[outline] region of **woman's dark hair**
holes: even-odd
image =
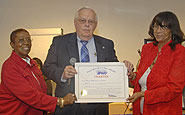
[[[169,43],[169,47],[170,46],[172,50],[174,50],[176,45],[177,44],[181,43],[183,40],[184,34],[181,29],[180,26],[179,22],[176,15],[174,13],[167,11],[163,12],[161,12],[156,15],[153,19],[151,24],[150,25],[149,31],[148,33],[154,40],[154,45],[157,45],[158,43],[158,42],[155,37],[154,34],[154,29],[153,31],[154,24],[156,24],[160,26],[160,27],[164,26],[161,24],[165,24],[165,26],[169,29],[170,29],[172,36],[172,41],[173,42]]]
[[[18,33],[23,31],[29,33],[26,29],[20,28],[21,29],[17,29],[13,31],[10,35],[10,42],[15,42],[15,38],[17,34]]]
[[[42,62],[39,58],[35,57],[32,59],[34,60],[38,63],[36,64],[39,64],[41,69],[42,69]]]

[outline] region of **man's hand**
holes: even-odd
[[[75,74],[77,74],[76,69],[72,66],[68,65],[70,66],[66,66],[62,75],[64,79],[69,79],[73,77],[74,77]]]

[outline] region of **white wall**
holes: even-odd
[[[168,10],[173,11],[178,16],[183,31],[185,32],[185,0],[0,0],[0,50],[0,66],[2,66],[3,62],[8,58],[11,52],[11,48],[9,44],[9,35],[13,30],[21,27],[29,29],[40,28],[58,28],[62,27],[64,29],[64,33],[74,32],[73,20],[75,11],[82,6],[89,6],[96,10],[99,20],[97,29],[96,34],[112,39],[114,41],[117,55],[120,61],[126,59],[136,64],[138,58],[137,49],[140,49],[143,43],[143,39],[148,37],[148,33],[147,35],[149,25],[152,19],[158,12]]]

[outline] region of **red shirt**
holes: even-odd
[[[176,49],[172,51],[168,43],[162,47],[161,51],[158,55],[158,56],[157,60],[148,76],[147,81],[147,89],[145,92],[144,97],[145,101],[144,99],[143,115],[181,115],[182,113],[182,91],[185,84],[185,49],[182,45],[178,44],[176,45]],[[141,77],[146,70],[152,63],[157,55],[158,51],[158,46],[154,46],[153,43],[148,43],[143,46],[142,50],[140,63],[138,69],[137,76],[135,80],[135,85],[134,92],[139,92],[141,91],[140,86],[138,82]],[[133,105],[133,113],[136,115],[141,115],[140,110],[140,100],[138,99]]]
[[[26,62],[19,56],[13,51],[11,55],[4,63],[2,67],[1,77],[0,92],[0,115],[43,115],[43,110],[47,111],[54,112],[56,107],[57,99],[56,97],[52,97],[46,94],[46,85],[44,80],[42,76],[42,72],[37,68],[36,64],[28,55],[28,58],[30,58],[30,65]],[[34,73],[35,77],[33,75]]]

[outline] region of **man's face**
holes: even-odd
[[[92,38],[93,33],[97,25],[97,23],[95,15],[93,11],[89,9],[82,9],[79,13],[78,18],[74,20],[74,22],[77,34],[81,39],[86,41]]]
[[[22,58],[26,58],[26,57],[30,51],[31,49],[31,44],[32,46],[31,41],[31,39],[29,33],[28,33],[24,31],[20,31],[22,32],[18,32],[15,37],[14,40],[15,41],[10,43],[10,44],[16,53]]]

